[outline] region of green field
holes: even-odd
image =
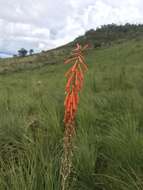
[[[77,135],[74,144],[74,149],[73,166],[70,183],[70,190],[143,190],[143,41],[132,40],[125,43],[114,45],[109,48],[90,49],[87,53],[86,58],[89,69],[86,74],[84,88],[80,96],[80,102],[76,120],[77,130]],[[61,59],[58,64],[51,65],[45,64],[37,68],[28,70],[28,69],[15,72],[2,73],[0,76],[0,190],[60,190],[60,180],[59,171],[62,152],[63,133],[64,129],[63,121],[64,111],[63,103],[64,99],[64,89],[66,82],[64,75],[69,66],[62,63]]]

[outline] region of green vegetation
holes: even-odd
[[[71,178],[70,190],[143,190],[143,169],[142,165],[143,161],[143,87],[143,41],[138,42],[133,40],[126,43],[115,45],[109,48],[93,49],[87,53],[87,62],[89,66],[89,70],[85,78],[85,83],[83,92],[81,96],[77,119],[77,136],[75,140],[75,150],[73,160],[73,172]],[[64,66],[60,60],[58,65],[47,65],[34,69],[0,75],[0,159],[0,190],[60,190],[60,180],[59,171],[62,152],[62,141],[64,128],[63,124],[64,106],[63,108],[65,82],[64,73],[67,69],[68,65]]]
[[[137,24],[130,24],[128,23],[124,25],[118,25],[114,24],[104,25],[99,28],[95,29],[97,30],[92,29],[88,31],[82,36],[80,36],[73,41],[75,42],[72,42],[68,45],[72,45],[75,43],[85,44],[86,43],[90,44],[90,46],[95,48],[104,47],[108,47],[114,44],[114,43],[118,43],[118,44],[134,39],[138,40],[142,39],[143,33],[143,24],[135,25]]]
[[[14,72],[37,69],[47,65],[52,65],[61,63],[66,55],[69,55],[70,48],[65,48],[67,49],[61,48],[60,49],[60,50],[55,49],[55,50],[44,51],[38,54],[35,54],[23,57],[17,57],[2,59],[0,59],[0,74],[4,74]]]
[[[143,24],[135,25],[137,24],[130,24],[128,23],[124,25],[118,25],[114,24],[104,25],[99,28],[95,29],[97,30],[92,29],[86,32],[85,35],[79,37],[73,42],[69,44],[72,45],[77,42],[78,42],[81,44],[89,43],[92,47],[96,48],[103,47],[108,47],[115,43],[119,43],[119,44],[129,40],[134,39],[138,40],[142,39],[143,35]]]
[[[76,124],[77,126],[77,136],[74,142],[74,147],[73,167],[70,184],[70,190],[143,190],[143,118],[143,38],[142,40],[143,29],[142,25],[137,26],[128,24],[124,26],[110,25],[104,26],[100,29],[87,31],[84,36],[78,38],[73,42],[56,49],[24,57],[17,57],[6,59],[0,59],[0,190],[60,190],[60,177],[59,172],[61,159],[64,127],[63,123],[64,111],[63,100],[64,102],[64,89],[66,82],[64,76],[65,72],[69,66],[63,64],[63,60],[67,57],[71,48],[76,42],[87,43],[92,43],[93,48],[89,49],[86,56],[89,69],[85,77],[85,83],[83,91],[81,95]]]

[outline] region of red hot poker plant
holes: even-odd
[[[66,95],[64,103],[65,108],[64,121],[65,126],[64,143],[64,154],[62,159],[61,170],[62,180],[61,185],[63,190],[67,189],[67,180],[70,175],[72,163],[71,159],[72,157],[72,148],[73,150],[72,143],[72,138],[74,137],[75,133],[75,119],[77,111],[79,100],[79,93],[81,90],[83,86],[84,74],[87,69],[87,65],[85,63],[85,59],[83,53],[83,51],[87,49],[89,45],[85,45],[83,48],[81,45],[77,44],[75,49],[73,50],[70,58],[65,61],[65,64],[73,64],[71,68],[67,71],[65,75],[67,79],[67,83],[65,89]]]
[[[85,58],[84,60],[83,51],[89,46],[87,45],[86,45],[83,47],[78,44],[77,43],[77,47],[72,51],[72,57],[65,61],[65,64],[73,63],[73,66],[69,69],[65,75],[67,78],[66,91],[66,96],[64,104],[65,108],[65,114],[64,118],[65,128],[67,125],[71,125],[74,123],[78,105],[79,101],[79,93],[83,86],[84,73],[87,69],[87,67],[85,63]]]

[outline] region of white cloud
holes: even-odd
[[[83,0],[55,0],[57,1],[49,0],[6,0],[0,0],[0,50],[9,51],[15,52],[18,49],[22,47],[29,49],[32,48],[38,51],[43,49],[47,49],[59,46],[68,42],[72,40],[76,37],[83,34],[87,30],[91,28],[95,28],[100,25],[112,23],[119,23],[123,24],[127,22],[136,23],[143,23],[143,14],[142,12],[143,4],[142,0]]]

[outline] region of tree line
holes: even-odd
[[[141,39],[139,38],[143,37],[143,24],[132,24],[126,23],[128,24],[122,25],[112,24],[104,25],[96,29],[91,29],[86,32],[85,33],[83,36],[80,36],[74,40],[74,42],[69,45],[73,45],[78,42],[78,43],[83,44],[87,43],[91,45],[95,48],[105,45],[109,45],[113,42],[114,42],[133,39]]]
[[[13,57],[18,57],[16,56],[23,57],[24,57],[28,55],[32,55],[34,52],[33,48],[32,50],[31,48],[29,51],[24,48],[22,48],[18,50],[18,54],[14,54]]]

